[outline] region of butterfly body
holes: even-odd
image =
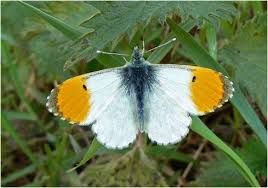
[[[144,126],[146,119],[147,114],[148,116],[148,110],[145,105],[149,98],[150,92],[152,91],[154,84],[158,83],[157,82],[155,69],[151,66],[149,62],[146,62],[143,58],[141,54],[138,50],[134,50],[133,57],[130,64],[126,65],[119,73],[121,77],[121,86],[126,93],[129,97],[134,104],[135,102],[133,111],[135,119],[136,119],[139,125],[139,129],[140,131],[144,131]]]
[[[139,132],[143,132],[147,133],[150,139],[160,144],[164,144],[175,143],[181,140],[188,132],[191,121],[190,115],[203,115],[213,111],[225,102],[232,97],[233,90],[232,83],[225,76],[218,72],[205,68],[192,66],[174,65],[154,65],[150,63],[143,58],[143,54],[138,48],[134,48],[131,61],[125,66],[91,73],[75,77],[67,80],[53,90],[48,98],[47,106],[49,111],[73,123],[92,126],[92,130],[96,133],[98,140],[110,148],[122,148],[127,146],[135,140],[136,136]]]

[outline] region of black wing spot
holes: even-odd
[[[197,81],[196,80],[196,76],[193,76],[192,81],[193,82]]]
[[[83,89],[86,90],[87,90],[87,89],[86,85],[83,85]]]

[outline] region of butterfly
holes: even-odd
[[[190,115],[195,115],[200,116],[211,112],[220,107],[232,97],[234,92],[233,83],[225,76],[222,73],[206,68],[195,66],[168,64],[156,65],[145,60],[143,56],[144,52],[135,46],[130,62],[121,67],[102,70],[74,77],[67,80],[53,89],[47,99],[46,105],[49,111],[62,119],[74,124],[91,126],[93,131],[96,135],[97,140],[108,148],[121,148],[128,147],[136,138],[139,132],[143,132],[147,133],[150,140],[159,144],[165,145],[179,142],[188,134],[192,119]]]

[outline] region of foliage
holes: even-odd
[[[70,57],[66,63],[66,67],[68,67],[84,58],[88,61],[96,57],[96,49],[100,49],[104,48],[107,44],[109,42],[116,39],[119,36],[125,32],[132,29],[137,23],[147,22],[153,19],[158,19],[163,20],[170,14],[178,11],[183,20],[190,16],[197,20],[204,18],[217,23],[218,18],[222,18],[229,19],[235,14],[235,10],[231,4],[226,4],[219,2],[191,3],[193,2],[147,2],[142,2],[92,2],[90,3],[98,9],[101,13],[81,24],[86,27],[92,28],[96,31],[90,36],[90,42],[89,46],[82,51],[77,47],[78,51],[74,51],[74,55]]]
[[[183,31],[180,27],[176,26],[174,22],[172,20],[168,20],[168,22],[170,26],[178,38],[183,44],[184,48],[187,50],[191,53],[191,57],[196,64],[200,66],[211,68],[221,72],[227,76],[228,76],[228,74],[224,67],[222,66],[214,60],[212,56],[210,56],[202,46],[198,45],[198,43],[194,40],[193,40],[189,34]],[[231,100],[235,107],[239,110],[241,114],[249,124],[249,125],[256,133],[265,145],[267,141],[266,134],[266,132],[261,121],[260,121],[258,117],[246,99],[241,92],[239,86],[235,83],[234,82],[234,87],[236,91],[234,92],[234,96]]]
[[[266,107],[262,102],[267,95],[262,86],[267,87],[266,73],[255,65],[266,68],[264,64],[267,50],[263,39],[267,35],[264,5],[260,2],[109,2],[2,2],[2,29],[1,33],[2,51],[2,105],[1,121],[2,125],[2,176],[2,186],[88,186],[92,185],[159,186],[177,186],[177,181],[190,162],[194,164],[192,172],[184,181],[195,179],[194,185],[216,185],[218,176],[215,176],[215,168],[222,172],[221,177],[227,179],[231,186],[251,185],[257,187],[259,182],[263,187],[266,176],[265,171],[266,149],[258,139],[245,144],[239,149],[245,137],[259,137],[262,142],[266,142],[264,137],[266,134],[260,113],[255,113],[251,105],[256,101],[263,114],[266,114]],[[151,48],[169,39],[176,34],[180,43],[172,44],[156,50],[147,57],[151,63],[175,63],[196,64],[214,68],[232,76],[237,88],[236,100],[231,101],[233,106],[225,105],[220,111],[200,119],[194,117],[192,130],[203,137],[190,133],[184,141],[176,145],[164,147],[155,145],[146,140],[143,147],[134,146],[124,150],[108,150],[97,142],[91,132],[68,124],[49,115],[45,108],[45,98],[57,80],[61,81],[73,75],[124,65],[122,58],[103,55],[96,56],[95,50],[107,47],[117,52],[130,53],[134,45],[140,45],[143,37],[147,48]],[[219,163],[203,157],[198,161],[193,156],[203,139],[208,140],[227,155],[219,155]],[[228,131],[232,133],[229,140],[224,138],[225,132],[214,131],[224,124],[228,126]],[[204,167],[200,161],[204,161],[212,168],[207,172],[203,170],[196,174],[197,169]],[[204,156],[209,156],[216,151],[214,147],[207,147],[204,151]],[[248,103],[247,98],[239,91],[240,86],[250,98],[252,103]],[[238,181],[231,178],[229,174],[234,174]],[[224,66],[217,64],[217,58]],[[248,131],[247,126],[251,127],[253,132]],[[242,39],[251,36],[248,41]],[[258,86],[253,82],[262,82]],[[63,71],[64,64],[67,69]],[[252,80],[246,79],[253,76]]]
[[[195,181],[190,184],[193,186],[216,187],[234,187],[241,186],[248,187],[249,185],[241,175],[235,169],[233,164],[230,160],[220,153],[217,153],[215,161],[206,162],[202,165],[201,169],[202,169],[200,174]],[[267,156],[265,147],[256,139],[252,139],[245,143],[241,149],[237,149],[237,152],[255,174],[259,177],[267,177]]]
[[[233,76],[240,85],[245,88],[253,99],[255,99],[263,114],[263,115],[267,115],[267,84],[266,80],[267,76],[267,45],[266,41],[267,27],[267,15],[260,15],[248,21],[245,25],[241,27],[237,34],[231,40],[228,45],[225,45],[223,49],[221,49],[219,53],[221,62],[228,65],[232,68]]]

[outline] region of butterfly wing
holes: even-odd
[[[136,136],[138,132],[138,126],[135,120],[134,115],[134,105],[132,101],[128,97],[123,89],[120,89],[104,110],[102,111],[101,116],[97,117],[96,121],[93,125],[92,129],[97,135],[97,139],[107,147],[110,148],[122,148],[126,147],[135,140]]]
[[[87,74],[71,78],[67,80],[57,87],[52,90],[47,102],[47,107],[49,111],[63,119],[65,119],[71,123],[82,125],[92,125],[92,129],[97,135],[97,139],[108,147],[113,148],[120,148],[128,146],[129,143],[133,142],[138,131],[135,124],[132,111],[132,106],[131,102],[127,97],[121,85],[121,80],[119,72],[120,68],[110,69]]]
[[[177,104],[175,100],[171,98],[161,89],[160,90],[161,85],[158,87],[155,86],[153,92],[151,92],[150,98],[148,102],[150,107],[148,114],[148,121],[145,128],[145,132],[147,133],[149,138],[153,141],[157,142],[159,144],[164,144],[164,145],[178,142],[185,137],[188,132],[191,122],[191,118],[187,112]]]
[[[203,115],[213,111],[217,108],[222,106],[226,102],[233,96],[233,90],[234,92],[233,83],[229,79],[222,74],[211,69],[194,66],[178,65],[156,65],[154,66],[158,73],[158,79],[162,89],[167,95],[176,100],[179,105],[186,111],[194,115]]]
[[[231,81],[230,81],[220,73],[214,71],[210,69],[198,67],[190,66],[164,65],[154,65],[157,77],[157,84],[154,85],[154,88],[150,95],[148,103],[149,109],[149,119],[145,130],[147,133],[150,139],[160,144],[166,144],[179,142],[188,132],[191,121],[190,114],[197,115],[202,115],[215,110],[218,107],[228,100],[232,95],[233,89]]]
[[[118,90],[120,84],[120,80],[117,74],[117,69],[107,69],[109,70],[95,72],[74,77],[67,80],[62,83],[52,90],[50,96],[48,96],[47,105],[48,110],[54,114],[54,115],[59,116],[63,119],[65,119],[71,123],[79,124],[84,125],[90,124],[95,118],[98,113],[105,104],[108,99],[112,97],[113,93]]]

